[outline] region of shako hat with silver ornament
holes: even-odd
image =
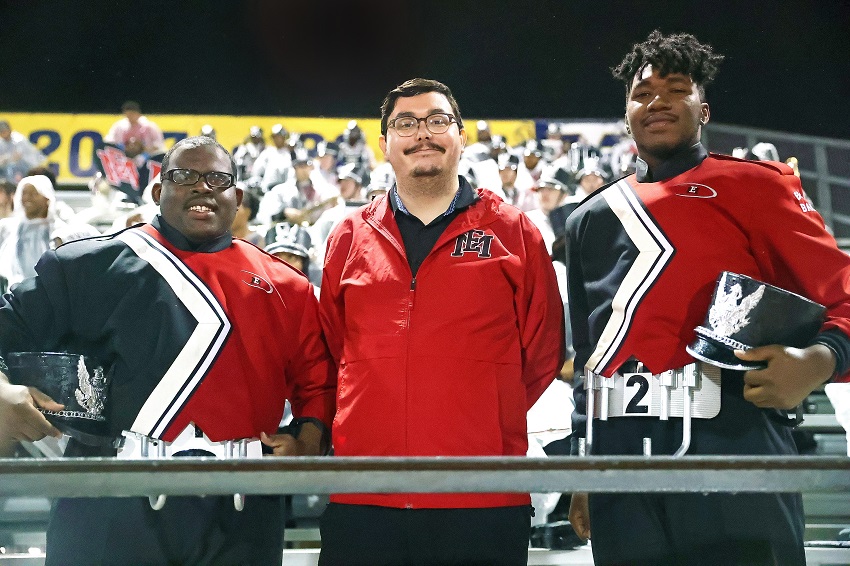
[[[40,409],[47,419],[61,431],[87,445],[100,446],[110,443],[108,420],[108,377],[100,363],[91,357],[74,353],[52,352],[12,352],[5,356],[10,379],[13,383],[37,388],[65,407],[60,411],[51,411]]]
[[[825,307],[802,296],[737,273],[723,271],[718,278],[707,315],[703,324],[695,328],[696,340],[685,348],[693,357],[723,368],[746,371],[766,368],[766,363],[740,360],[733,354],[734,350],[747,350],[757,347],[775,344],[793,347],[806,347],[816,335],[824,322]]]

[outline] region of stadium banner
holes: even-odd
[[[112,114],[81,114],[0,112],[0,118],[9,121],[11,128],[28,137],[48,158],[47,162],[57,175],[59,184],[85,184],[97,173],[99,164],[95,154],[96,150],[103,146],[103,138],[120,115]],[[316,118],[259,116],[183,115],[147,114],[148,118],[156,123],[163,131],[167,148],[180,139],[199,134],[203,126],[209,124],[216,130],[217,139],[230,151],[245,140],[251,127],[256,125],[263,129],[267,144],[271,143],[270,132],[273,125],[280,123],[291,133],[300,133],[306,148],[314,152],[316,144],[323,140],[335,140],[346,128],[351,118]],[[513,145],[535,137],[536,123],[532,120],[488,120],[493,134],[505,136],[508,144]],[[383,160],[379,147],[380,119],[356,119],[378,160]],[[475,119],[465,118],[464,122],[470,135],[469,143],[475,141]]]

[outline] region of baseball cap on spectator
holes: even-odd
[[[520,160],[518,155],[511,153],[506,152],[499,154],[498,159],[498,166],[500,170],[509,169],[517,170]]]
[[[338,167],[337,175],[340,180],[345,179],[353,179],[357,184],[362,185],[364,184],[364,174],[365,172],[363,168],[359,167],[357,163],[348,163]]]
[[[335,142],[331,141],[322,141],[317,144],[317,153],[319,157],[323,157],[325,155],[330,155],[336,157],[339,153],[339,144]]]
[[[590,163],[582,169],[576,173],[576,180],[580,181],[584,176],[593,174],[598,175],[601,179],[606,179],[609,177],[608,173],[603,170],[598,164],[594,163]]]
[[[541,177],[534,186],[532,190],[536,191],[543,187],[548,187],[555,188],[564,192],[570,192],[573,179],[569,171],[560,167],[548,167],[541,173]]]
[[[282,252],[290,253],[309,260],[309,250],[311,246],[311,238],[309,232],[303,227],[286,223],[277,224],[273,229],[275,232],[275,240],[270,244],[266,246],[265,251],[273,255]]]
[[[293,152],[292,163],[293,166],[302,165],[312,165],[312,160],[308,151],[304,148],[298,148]]]

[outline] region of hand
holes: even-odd
[[[815,344],[804,349],[775,345],[762,346],[746,351],[735,350],[735,354],[739,359],[747,361],[765,361],[769,365],[765,369],[747,371],[744,375],[744,398],[759,407],[764,408],[792,409],[798,405],[816,388],[828,380],[835,370],[836,359],[833,351],[821,344]]]
[[[574,358],[571,358],[565,361],[559,373],[558,379],[566,382],[572,384],[574,376]]]
[[[309,422],[302,424],[298,439],[289,434],[277,434],[269,436],[262,432],[260,438],[263,444],[273,448],[273,454],[276,456],[317,456],[321,455],[321,445],[322,433],[318,426]]]
[[[46,420],[45,416],[35,407],[39,407],[52,411],[62,411],[64,407],[39,390],[35,388],[11,384],[4,379],[0,379],[0,439],[7,439],[33,441],[40,440],[46,436],[61,437],[62,433]]]
[[[307,212],[294,208],[286,208],[284,211],[284,215],[287,220],[292,224],[296,225],[300,225],[307,220]]]
[[[589,514],[588,497],[588,493],[573,493],[571,497],[569,512],[568,517],[573,529],[582,540],[587,540],[591,538]]]

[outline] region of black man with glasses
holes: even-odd
[[[24,351],[67,351],[98,359],[106,369],[105,433],[98,439],[71,437],[65,456],[116,456],[120,458],[155,458],[205,454],[222,458],[257,457],[265,452],[280,455],[316,455],[327,452],[336,386],[335,370],[322,335],[313,288],[304,276],[280,260],[231,235],[230,228],[243,192],[235,186],[235,164],[227,151],[211,138],[199,137],[179,141],[164,157],[161,179],[151,193],[161,212],[149,225],[139,225],[111,235],[69,243],[43,255],[34,278],[23,281],[0,301],[0,355]],[[283,546],[280,497],[249,496],[153,497],[59,499],[53,507],[47,541],[47,564],[281,564]],[[0,432],[8,439],[35,441],[60,432],[36,408],[60,412],[64,407],[37,390],[9,383],[0,373]],[[285,431],[277,430],[288,394],[296,421]]]
[[[339,367],[339,385],[333,435],[336,456],[525,456],[527,451],[526,413],[560,370],[564,353],[563,310],[553,267],[539,232],[523,213],[485,189],[475,189],[457,173],[466,134],[457,104],[445,84],[416,78],[391,91],[382,105],[380,146],[395,172],[396,182],[390,191],[348,216],[331,233],[327,247],[320,301],[322,323],[331,353]],[[334,494],[322,517],[320,565],[475,564],[525,566],[532,511],[529,494],[517,493]]]

